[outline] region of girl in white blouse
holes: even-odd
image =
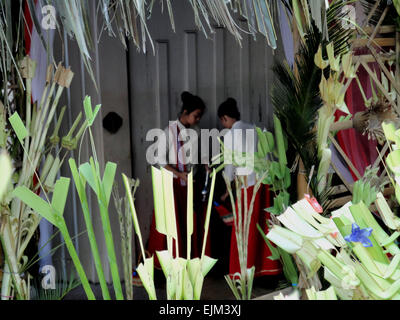
[[[195,174],[197,167],[197,157],[198,153],[197,140],[199,130],[197,126],[206,108],[202,99],[188,92],[181,93],[182,108],[177,120],[171,121],[164,131],[167,145],[165,148],[159,148],[165,152],[159,159],[163,159],[164,163],[159,162],[158,165],[170,171],[174,174],[174,188],[175,206],[178,234],[179,251],[180,255],[186,253],[186,236],[187,184],[188,174],[192,169]],[[148,250],[150,254],[154,254],[156,267],[160,267],[155,254],[156,251],[161,251],[166,249],[166,237],[156,231],[155,226],[155,221],[153,216],[148,245]],[[198,256],[199,251],[196,228],[196,212],[194,212],[194,232],[192,238],[192,254],[194,257]],[[189,138],[189,143],[186,142],[191,130],[190,129],[194,130],[195,136]],[[195,142],[193,146],[190,146],[190,141]],[[190,148],[189,157],[188,156],[188,143]]]
[[[250,224],[250,231],[248,241],[247,268],[255,267],[255,277],[277,275],[281,273],[281,267],[278,261],[273,261],[267,258],[272,255],[260,233],[257,229],[257,223],[261,226],[264,232],[268,232],[266,221],[269,216],[265,209],[271,207],[271,195],[267,185],[262,185],[257,194],[253,206],[253,211]],[[252,124],[241,121],[240,113],[235,99],[230,98],[221,104],[218,110],[218,116],[224,128],[230,129],[224,137],[224,148],[232,151],[245,152],[249,155],[256,152],[258,143],[257,138],[256,127]],[[246,192],[248,201],[247,206],[249,209],[256,181],[256,175],[252,168],[254,164],[248,162],[240,162],[244,167],[235,166],[236,161],[225,166],[224,173],[232,183],[235,176],[244,176],[244,184],[241,189],[242,193],[242,200],[244,200],[244,192]],[[230,252],[229,271],[230,278],[235,278],[240,272],[240,268],[235,230],[235,223],[232,228]],[[228,191],[221,198],[223,203],[228,196]]]

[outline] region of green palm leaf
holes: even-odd
[[[315,132],[313,131],[316,122],[318,109],[322,106],[322,101],[319,94],[319,84],[321,77],[321,70],[314,64],[314,56],[322,40],[322,36],[314,25],[313,29],[309,29],[305,38],[305,44],[301,44],[299,52],[295,63],[298,73],[296,77],[294,70],[289,67],[287,63],[277,64],[272,68],[277,80],[273,87],[271,95],[275,112],[279,119],[292,147],[301,157],[306,168],[309,173],[314,163],[318,163],[317,156],[317,147],[315,141]]]

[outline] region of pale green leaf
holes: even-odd
[[[84,100],[84,109],[86,117],[88,127],[92,126],[97,114],[101,107],[101,105],[96,105],[94,112],[92,109],[91,98],[90,96],[86,96]]]
[[[60,217],[63,215],[66,201],[68,195],[70,180],[71,179],[62,177],[56,182],[54,189],[52,200],[51,204],[55,211]]]
[[[199,273],[201,273],[201,265],[199,257],[188,261],[187,267],[190,280],[194,286],[196,282],[198,272]]]
[[[116,163],[108,162],[106,165],[103,177],[102,184],[104,188],[105,195],[107,202],[107,206],[109,203],[111,194],[117,167]]]
[[[90,126],[92,125],[93,117],[93,113],[92,109],[91,98],[90,96],[86,96],[84,100],[84,109],[86,117],[87,123],[88,121],[88,126]]]
[[[322,237],[322,234],[310,225],[302,218],[290,207],[284,212],[284,213],[277,217],[280,222],[286,227],[292,231],[306,238],[319,239]]]
[[[279,226],[275,225],[269,232],[266,237],[272,242],[287,252],[293,254],[295,253],[302,247],[303,241],[301,237],[295,233]]]
[[[124,174],[122,174],[123,180],[124,185],[126,190],[126,194],[128,198],[132,216],[135,231],[138,237],[140,246],[142,251],[142,255],[146,255],[145,254],[142,237],[140,228],[134,203],[133,198],[128,180],[127,176]]]
[[[14,130],[16,134],[18,139],[23,146],[24,139],[28,136],[28,132],[20,117],[16,111],[9,119],[9,121]]]
[[[193,292],[193,288],[187,269],[185,268],[183,272],[183,296],[185,300],[193,300],[194,296]]]
[[[50,154],[48,154],[46,158],[45,163],[41,171],[41,179],[42,181],[45,180],[50,170],[53,165],[54,161],[54,157]]]
[[[395,255],[387,269],[383,277],[385,279],[392,277],[392,276],[396,270],[397,270],[400,263],[400,254],[396,254],[398,255]]]
[[[101,105],[96,105],[96,106],[93,112],[92,119],[92,123],[89,125],[93,125],[92,124],[96,118],[99,111],[101,107]]]
[[[154,203],[155,219],[157,231],[162,234],[167,235],[167,231],[165,217],[164,195],[163,192],[162,184],[162,176],[161,171],[154,167],[151,168],[152,174],[153,193]]]
[[[164,196],[164,210],[167,235],[177,240],[176,214],[175,213],[175,205],[173,189],[173,173],[163,168],[161,171],[162,175],[162,185]]]
[[[187,259],[190,259],[191,235],[192,237],[193,231],[193,171],[192,171],[188,174],[187,195]]]
[[[44,184],[47,188],[52,189],[54,185],[55,181],[57,177],[58,171],[59,173],[60,165],[61,161],[59,157],[57,156],[54,160],[52,164],[51,168],[44,182]]]
[[[144,263],[140,263],[136,270],[142,282],[145,289],[149,296],[150,301],[151,300],[155,300],[157,299],[156,294],[156,292],[154,284],[154,258],[153,257],[144,259]]]
[[[93,175],[92,169],[89,163],[84,163],[79,167],[79,171],[82,176],[83,176],[95,193],[98,193],[97,187],[96,183],[95,178]]]
[[[387,227],[388,227],[392,230],[397,230],[398,226],[399,228],[399,223],[398,218],[394,215],[387,202],[382,193],[378,193],[377,196],[375,203],[378,210],[383,220]]]
[[[10,157],[5,152],[1,152],[3,153],[0,153],[0,178],[1,176],[0,183],[0,203],[8,187],[12,174],[13,171]]]
[[[165,277],[166,278],[168,279],[169,276],[172,272],[172,263],[173,259],[170,253],[166,250],[164,251],[157,251],[156,253],[162,269]]]
[[[208,202],[204,227],[203,245],[202,248],[201,259],[203,259],[205,254],[206,243],[207,241],[209,228],[210,218],[214,193],[216,178],[215,170],[214,168],[213,173],[211,187],[210,189]]]
[[[205,255],[201,261],[201,271],[204,278],[213,267],[216,263],[217,261],[218,260],[213,258],[206,256]]]
[[[51,223],[57,227],[59,227],[59,224],[51,207],[47,202],[34,193],[25,186],[20,186],[13,191],[13,195],[18,198],[28,206],[32,208],[36,212],[42,216]]]
[[[204,281],[204,277],[201,272],[197,273],[196,274],[194,286],[194,299],[196,300],[200,300],[201,298],[201,294]]]

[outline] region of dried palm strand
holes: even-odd
[[[114,202],[118,213],[120,227],[121,237],[121,252],[123,263],[126,296],[127,300],[133,300],[132,274],[133,267],[132,264],[132,219],[130,215],[129,204],[129,200],[127,196],[123,198],[120,197],[116,186],[114,186],[113,193]],[[139,180],[128,179],[129,190],[132,194],[133,199],[136,191],[136,190],[139,185]]]
[[[248,191],[243,177],[235,177],[237,208],[236,205],[232,190],[231,183],[224,173],[223,174],[230,198],[233,211],[234,219],[235,234],[236,238],[240,269],[240,274],[236,274],[232,275],[232,279],[228,274],[225,278],[236,299],[241,300],[250,300],[255,271],[255,267],[248,268],[247,265],[248,243],[250,228],[250,224],[253,213],[255,199],[263,180],[265,179],[268,174],[267,170],[260,179],[258,179],[254,188],[250,204],[248,204]],[[242,203],[242,190],[243,190],[244,198]],[[246,186],[243,189],[242,186]]]

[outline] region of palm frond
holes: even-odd
[[[21,30],[23,27],[22,19],[18,19],[15,23],[15,16],[22,11],[22,0],[18,1],[5,0],[0,2],[0,61],[1,83],[1,89],[0,91],[1,99],[10,113],[12,101],[10,101],[10,86],[16,86],[21,85],[24,90],[25,88],[21,75],[18,68],[17,62],[24,53],[24,44],[22,40],[23,38]]]
[[[396,24],[396,20],[398,16],[396,9],[394,6],[392,1],[386,0],[361,0],[361,3],[364,11],[367,16],[375,6],[377,1],[379,1],[379,4],[372,16],[369,22],[369,23],[373,25],[377,25],[386,7],[388,6],[389,8],[385,17],[382,24],[385,25],[394,25]]]
[[[314,129],[316,122],[318,109],[322,106],[322,101],[320,97],[319,84],[321,77],[321,70],[314,64],[314,57],[322,41],[322,36],[314,24],[312,29],[307,30],[306,41],[302,43],[295,62],[298,75],[289,67],[287,63],[281,63],[277,64],[272,68],[277,80],[273,87],[271,96],[275,112],[281,122],[289,141],[293,148],[300,156],[304,164],[308,175],[314,164],[318,163]],[[315,178],[310,183],[310,187],[314,190],[316,183]]]
[[[241,32],[243,32],[236,19],[237,13],[247,20],[249,32],[255,36],[259,32],[266,38],[269,45],[275,49],[277,45],[277,38],[274,21],[276,14],[276,2],[272,0],[233,0],[229,1],[192,0],[188,1],[193,10],[195,26],[208,37],[208,33],[213,33],[213,20],[217,25],[225,27],[240,43],[242,39]],[[110,36],[115,36],[113,25],[117,31],[120,40],[126,48],[126,39],[131,40],[138,49],[146,53],[148,41],[153,52],[155,51],[152,39],[147,24],[152,13],[155,0],[147,2],[143,0],[100,0],[97,11],[103,16],[103,26],[99,33],[107,29]],[[70,0],[66,1],[48,0],[42,0],[55,7],[62,23],[57,24],[58,28],[63,27],[69,36],[76,39],[85,66],[94,83],[96,83],[91,64],[90,49],[93,45],[89,23],[90,17],[88,0]],[[175,31],[175,24],[172,4],[171,0],[165,0],[166,5],[173,31]],[[45,47],[44,38],[36,17],[32,14],[34,23]],[[27,0],[32,13],[34,6],[33,0]],[[164,0],[160,0],[162,7],[164,7]]]
[[[350,41],[354,36],[353,30],[350,28],[346,30],[343,26],[344,19],[346,18],[347,12],[343,9],[347,6],[357,1],[351,0],[333,0],[329,8],[326,13],[328,33],[328,38],[329,42],[333,42],[335,55],[345,54],[349,51],[350,47]]]
[[[49,4],[54,5],[58,14],[61,16],[61,20],[64,28],[69,35],[75,37],[81,54],[82,59],[88,73],[97,89],[96,81],[91,63],[91,57],[89,51],[93,46],[91,39],[90,27],[88,21],[90,20],[88,16],[89,12],[89,9],[87,0],[80,1],[76,0],[63,1],[47,0]],[[42,32],[37,29],[38,33]]]
[[[288,14],[292,16],[298,11],[297,16],[296,23],[300,24],[300,28],[306,33],[308,33],[303,30],[312,29],[312,24],[315,24],[319,32],[323,34],[323,39],[334,43],[335,53],[336,55],[346,53],[349,49],[349,41],[353,35],[352,29],[343,29],[343,19],[346,18],[346,12],[345,7],[356,2],[356,0],[333,0],[327,9],[325,5],[325,0],[313,0],[303,1],[297,0],[296,2],[285,0],[281,0],[286,8]],[[302,16],[311,16],[311,18],[306,19],[303,21]],[[293,3],[297,3],[296,7]]]

